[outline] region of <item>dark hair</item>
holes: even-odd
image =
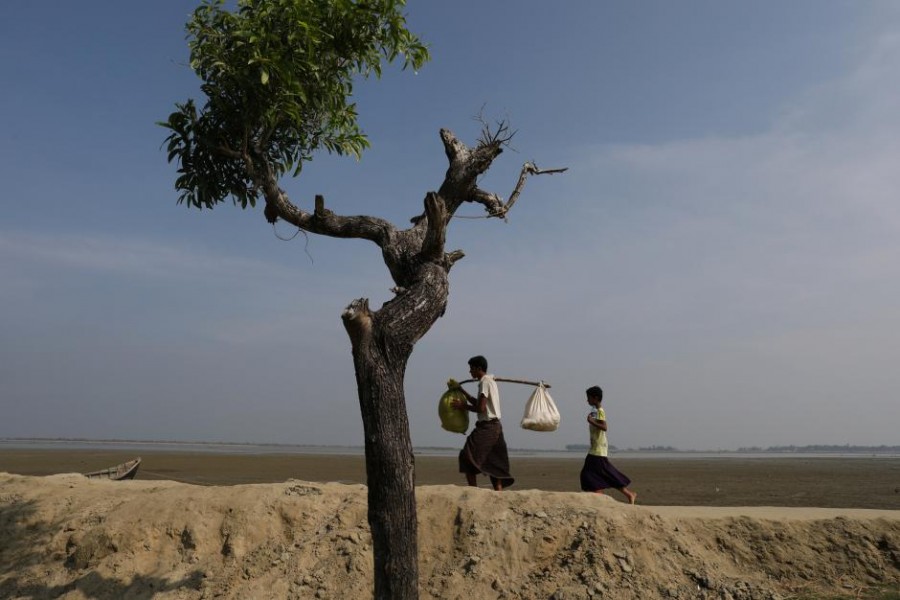
[[[586,395],[590,397],[596,398],[602,401],[603,393],[602,389],[598,386],[592,386],[586,390]]]
[[[484,356],[479,355],[473,357],[468,360],[468,364],[470,367],[474,367],[478,368],[483,371],[487,372],[488,365],[487,360]]]

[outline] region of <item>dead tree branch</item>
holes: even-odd
[[[427,227],[422,245],[421,255],[424,260],[437,260],[443,256],[446,233],[446,225],[448,217],[443,199],[434,192],[428,192],[424,202],[427,219]]]
[[[508,146],[513,137],[516,135],[517,131],[510,129],[509,123],[505,120],[499,120],[493,128],[481,115],[475,118],[481,123],[482,127],[478,143],[479,146]]]
[[[502,215],[498,215],[504,217],[509,211],[515,203],[520,195],[528,176],[530,175],[553,174],[566,172],[568,168],[539,169],[533,162],[526,162],[523,167],[515,187],[509,199],[502,208]]]
[[[483,205],[488,214],[487,217],[493,217],[502,218],[506,221],[506,216],[520,196],[529,175],[553,174],[565,172],[568,168],[539,169],[533,162],[526,162],[523,166],[516,184],[509,200],[504,203],[502,199],[496,194],[477,188],[474,191],[470,200]]]
[[[266,204],[264,214],[269,223],[275,223],[279,218],[307,232],[338,238],[357,238],[370,240],[382,248],[388,243],[395,228],[390,222],[380,218],[368,216],[340,216],[325,208],[324,197],[320,195],[315,196],[315,207],[312,213],[303,210],[291,202],[287,195],[278,185],[278,180],[269,161],[257,161],[263,166],[252,170],[254,183],[262,190]]]

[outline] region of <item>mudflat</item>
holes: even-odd
[[[515,487],[498,495],[482,481],[479,489],[464,486],[454,457],[423,455],[416,458],[420,598],[436,600],[534,600],[550,598],[738,598],[754,600],[777,598],[893,599],[900,588],[900,458],[611,458],[633,481],[639,505],[626,505],[616,491],[604,496],[578,492],[578,474],[584,457],[559,458],[511,455]],[[1,450],[0,466],[0,598],[69,599],[155,598],[160,600],[357,598],[372,597],[373,553],[362,455],[254,454],[142,451],[143,464],[135,482],[92,480],[78,474],[133,459],[133,454],[116,450]]]
[[[632,479],[631,489],[638,493],[638,504],[661,506],[704,506],[711,507],[752,506],[850,508],[900,510],[900,458],[886,457],[743,458],[737,457],[696,458],[618,458],[611,456],[612,462]],[[364,457],[357,455],[295,454],[227,454],[200,452],[145,452],[137,480],[165,480],[202,485],[231,485],[255,483],[277,483],[293,480],[366,484]],[[74,450],[0,449],[0,472],[34,476],[85,472],[112,466],[135,456],[119,450]],[[529,457],[510,456],[511,468],[517,482],[509,491],[528,490],[578,492],[582,456],[573,454],[571,458]],[[444,485],[463,485],[464,479],[458,472],[455,456],[416,456],[416,483],[421,486]],[[608,494],[618,500],[624,499],[615,490]],[[487,487],[487,480],[480,480],[480,485]]]

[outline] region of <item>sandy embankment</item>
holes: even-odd
[[[419,488],[421,598],[461,599],[526,598],[776,598],[800,592],[810,597],[826,592],[852,595],[866,586],[900,586],[900,511],[837,509],[766,508],[634,507],[591,494],[528,490],[501,494],[457,486],[426,486]],[[88,480],[78,475],[34,477],[0,473],[0,598],[86,598],[365,598],[371,595],[371,546],[366,519],[366,492],[364,486],[300,482],[207,487],[164,481],[113,482]]]

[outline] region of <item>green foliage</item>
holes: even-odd
[[[169,162],[177,161],[179,168],[175,186],[181,203],[200,208],[213,206],[231,195],[239,206],[255,205],[261,173],[270,168],[277,178],[288,172],[296,177],[317,150],[358,157],[370,144],[357,123],[356,105],[350,101],[355,77],[381,76],[382,65],[402,58],[403,66],[417,69],[430,58],[424,44],[408,30],[402,11],[406,0],[238,0],[235,12],[224,9],[224,0],[204,0],[186,25],[191,67],[203,81],[201,88],[207,99],[202,109],[191,100],[176,105],[176,109],[162,125],[171,131],[165,141]]]

